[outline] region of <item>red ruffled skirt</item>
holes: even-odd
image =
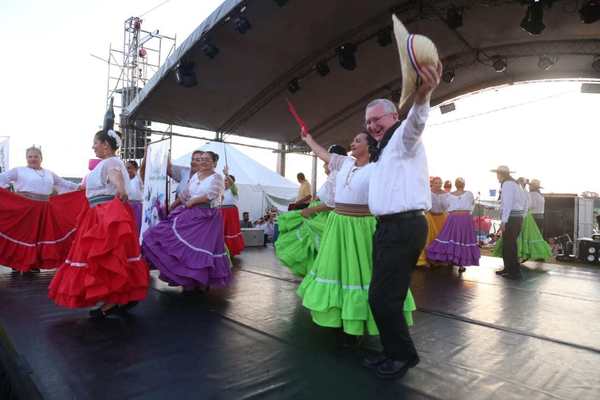
[[[0,264],[21,271],[26,272],[34,268],[53,269],[58,267],[65,259],[75,235],[77,216],[87,203],[84,192],[79,191],[53,196],[47,201],[34,200],[0,189]]]
[[[141,256],[136,227],[130,207],[117,199],[92,208],[88,207],[80,214],[76,235],[66,260],[60,267],[49,286],[49,296],[55,303],[70,308],[95,306],[98,302],[114,304],[126,304],[132,301],[139,301],[145,298],[149,284],[149,270]]]
[[[239,217],[239,212],[237,206],[225,206],[221,208],[224,224],[224,233],[225,243],[231,256],[239,255],[243,250],[245,246],[244,240],[241,231]]]

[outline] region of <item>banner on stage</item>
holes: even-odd
[[[145,171],[144,189],[142,223],[140,237],[140,243],[142,240],[143,234],[146,230],[160,222],[161,216],[166,216],[167,204],[167,189],[166,185],[167,177],[167,170],[169,150],[169,142],[165,140],[160,142],[149,145],[147,149]]]
[[[5,172],[9,169],[9,137],[6,137],[0,136],[0,173]]]

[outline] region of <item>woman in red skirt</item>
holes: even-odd
[[[50,269],[58,267],[65,259],[74,236],[77,215],[85,203],[85,198],[82,192],[77,191],[78,185],[61,178],[49,170],[42,168],[42,153],[40,148],[31,147],[26,150],[27,166],[15,168],[0,174],[0,188],[5,188],[12,184],[16,193],[12,193],[7,190],[0,189],[0,264],[21,272],[39,271],[39,268]],[[71,192],[55,196],[51,194]]]
[[[147,266],[141,257],[136,227],[131,209],[127,203],[127,189],[129,178],[124,164],[115,154],[121,143],[120,135],[113,130],[97,132],[94,138],[93,149],[100,162],[88,176],[86,182],[86,195],[89,206],[79,215],[76,235],[66,260],[60,267],[49,287],[49,296],[55,303],[69,308],[88,307],[103,303],[100,307],[90,311],[90,317],[102,318],[117,311],[127,310],[146,296],[149,282],[149,274]]]
[[[236,202],[238,198],[238,192],[235,183],[235,178],[233,175],[229,175],[227,166],[223,170],[225,177],[225,188],[221,210],[224,222],[224,227],[225,243],[231,256],[235,256],[241,253],[245,246],[244,240],[241,233],[239,211],[236,205]]]

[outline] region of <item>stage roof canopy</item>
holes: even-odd
[[[227,0],[210,15],[181,45],[143,89],[126,110],[131,119],[142,119],[287,143],[298,141],[298,129],[287,110],[285,98],[289,96],[315,136],[324,143],[345,142],[362,127],[364,107],[368,101],[378,97],[394,97],[401,87],[400,69],[395,42],[384,46],[386,37],[380,32],[391,25],[391,13],[395,12],[411,32],[430,36],[437,45],[448,75],[454,72],[453,82],[443,82],[434,94],[434,104],[483,88],[526,80],[572,78],[598,79],[600,73],[592,64],[600,52],[600,23],[582,24],[578,11],[582,1],[541,1],[552,6],[543,8],[545,29],[540,35],[531,35],[519,26],[527,11],[526,1],[449,1],[279,0]],[[180,62],[191,63],[199,84],[189,88],[178,85],[174,71]],[[348,70],[340,66],[336,49],[348,43],[355,45],[356,69]],[[240,24],[240,16],[252,26],[243,35],[234,28]],[[218,54],[212,59],[205,55],[208,45],[217,46]],[[322,61],[330,72],[321,77],[315,66]],[[460,22],[451,16],[462,13],[462,25],[452,30],[450,25]],[[297,78],[298,91],[290,93],[289,84]],[[505,72],[496,72],[501,66],[504,61],[507,65]],[[544,63],[555,63],[547,70],[542,69]],[[600,61],[594,64],[600,70]]]

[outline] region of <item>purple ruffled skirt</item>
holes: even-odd
[[[220,209],[196,207],[188,208],[181,206],[171,212],[167,219],[162,221],[144,233],[142,247],[143,254],[147,261],[160,271],[160,279],[174,286],[182,286],[187,290],[209,286],[216,287],[224,287],[231,281],[231,272],[229,258],[225,250],[223,228],[223,221]]]
[[[451,213],[448,217],[442,230],[427,248],[427,258],[432,261],[448,263],[458,266],[479,266],[480,250],[476,238],[472,217],[470,213],[465,213],[455,214]]]

